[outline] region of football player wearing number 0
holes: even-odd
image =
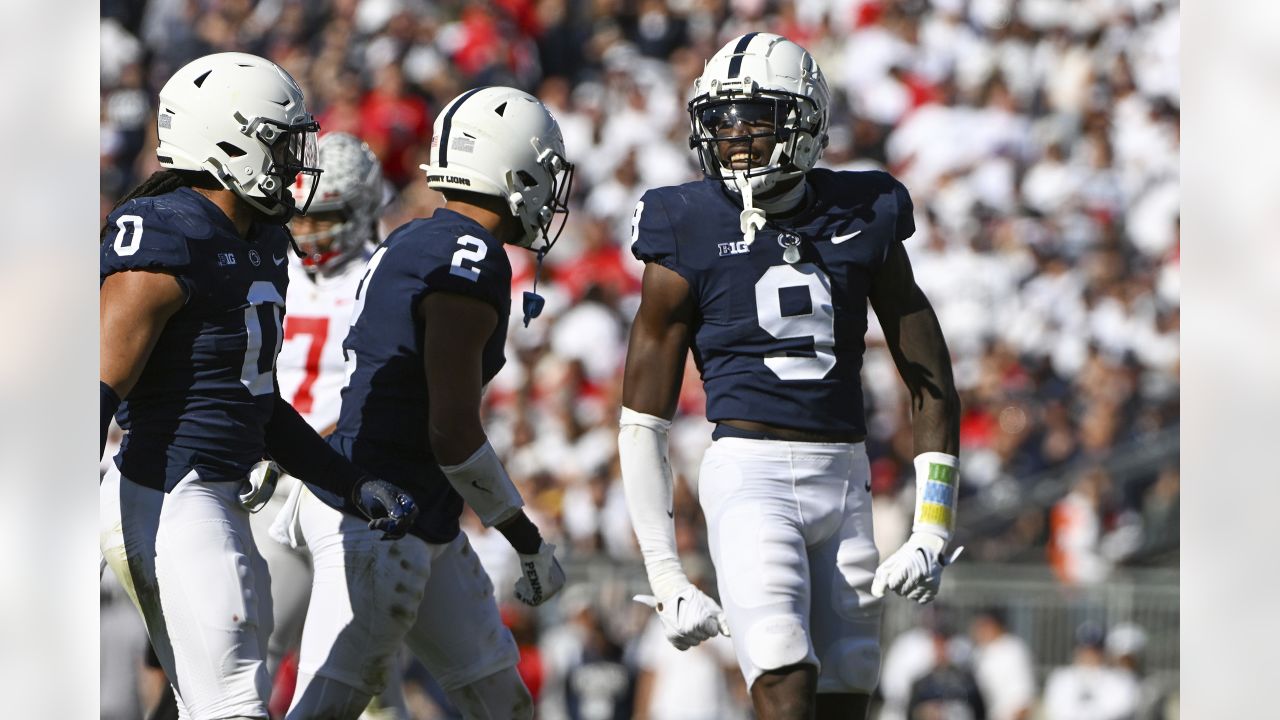
[[[299,174],[315,175],[315,125],[297,83],[279,66],[251,54],[223,53],[197,59],[176,72],[160,91],[157,156],[164,169],[143,183],[109,214],[101,248],[100,322],[101,424],[103,436],[113,414],[127,434],[101,486],[100,544],[106,560],[141,611],[151,642],[174,689],[183,716],[196,719],[265,718],[270,679],[264,661],[272,623],[270,576],[252,536],[246,504],[261,497],[250,470],[267,454],[294,475],[340,497],[343,508],[389,539],[403,535],[418,513],[411,496],[389,483],[366,474],[330,448],[280,396],[274,375],[288,280],[286,263],[291,238],[283,226],[295,212],[305,213],[310,199],[296,204],[289,190]]]
[[[807,51],[781,36],[751,32],[731,41],[709,60],[689,102],[692,142],[707,178],[686,185],[649,190],[638,204],[633,221],[632,253],[646,263],[641,303],[630,336],[619,438],[624,487],[654,596],[642,599],[654,605],[676,647],[692,646],[718,632],[729,632],[759,718],[863,718],[879,671],[879,599],[887,588],[925,603],[936,593],[955,516],[959,410],[947,349],[934,312],[916,283],[902,242],[913,233],[912,204],[904,187],[886,173],[814,170],[826,141],[829,91],[818,65]],[[914,532],[904,547],[879,566],[873,539],[860,372],[869,302],[911,397],[918,494]],[[712,444],[703,457],[698,485],[723,609],[688,582],[677,558],[670,515],[671,475],[666,456],[667,434],[690,346],[706,387],[708,419],[716,423]]]
[[[385,544],[332,509],[339,499],[320,490],[301,499],[298,525],[312,553],[315,577],[301,645],[298,685],[288,719],[354,719],[385,683],[396,650],[403,640],[467,718],[532,718],[532,700],[514,668],[520,656],[511,633],[502,625],[491,582],[458,525],[464,501],[486,525],[500,530],[519,554],[522,572],[515,596],[533,606],[555,595],[566,580],[553,551],[523,511],[523,501],[486,438],[480,417],[482,387],[501,370],[510,309],[511,273],[504,242],[545,253],[559,234],[550,230],[559,214],[562,229],[572,172],[557,122],[536,98],[512,88],[488,87],[465,92],[443,108],[435,124],[427,175],[429,187],[442,191],[447,203],[429,218],[415,220],[393,231],[374,253],[359,284],[346,341],[347,378],[338,425],[328,442],[351,459],[411,489],[423,509],[408,538]]]

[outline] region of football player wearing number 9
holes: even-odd
[[[200,58],[178,70],[159,92],[158,157],[163,169],[139,186],[108,217],[101,250],[100,319],[101,426],[103,434],[116,411],[126,436],[101,486],[100,543],[105,558],[141,612],[148,634],[177,698],[181,717],[194,719],[267,718],[269,679],[264,659],[272,624],[270,576],[253,539],[242,492],[250,488],[250,469],[267,454],[295,476],[342,498],[344,508],[390,539],[404,534],[418,512],[411,497],[391,484],[366,474],[328,446],[279,395],[274,375],[286,290],[290,236],[283,226],[294,212],[306,212],[309,199],[296,206],[289,189],[299,174],[314,174],[314,123],[295,80],[275,64],[250,54],[224,53]]]
[[[925,603],[936,593],[954,520],[959,417],[948,352],[934,312],[916,283],[902,242],[915,231],[906,188],[884,172],[836,172],[814,168],[826,142],[828,89],[818,65],[806,50],[781,36],[751,32],[731,41],[709,60],[689,102],[692,140],[707,178],[683,186],[652,189],[641,198],[633,220],[632,254],[645,262],[641,303],[629,339],[619,440],[624,486],[654,597],[650,598],[676,647],[693,645],[719,632],[729,632],[759,718],[863,718],[879,672],[880,599],[886,588]],[[904,547],[879,566],[873,539],[860,372],[869,301],[911,397],[918,494],[914,532]],[[705,384],[708,419],[717,424],[702,462],[698,487],[724,611],[689,583],[678,561],[670,516],[671,475],[666,456],[667,435],[690,345]]]
[[[532,700],[515,669],[519,656],[514,639],[501,622],[492,584],[458,524],[464,501],[486,525],[500,530],[519,554],[523,576],[516,583],[516,597],[533,606],[555,595],[566,580],[553,551],[522,510],[523,502],[486,437],[479,414],[483,386],[501,370],[510,310],[511,270],[503,243],[546,253],[560,232],[550,230],[559,215],[562,229],[572,172],[557,122],[535,97],[514,89],[490,86],[465,92],[442,108],[435,124],[427,175],[429,187],[442,191],[447,203],[429,218],[414,220],[392,232],[373,254],[358,287],[344,349],[349,369],[338,425],[328,441],[351,460],[409,488],[423,508],[407,539],[383,544],[330,508],[337,498],[319,491],[301,498],[298,525],[312,553],[315,579],[302,639],[297,687],[288,720],[354,719],[386,681],[394,653],[403,640],[467,718],[532,718]]]

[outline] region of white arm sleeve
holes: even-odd
[[[668,433],[671,421],[623,407],[620,415],[619,451],[624,489],[630,516],[644,560],[650,585],[656,597],[661,600],[673,596],[688,586],[689,582],[679,562],[676,548],[673,515],[673,479],[667,455]]]
[[[519,492],[510,479],[490,443],[486,441],[481,447],[462,463],[455,465],[439,465],[452,486],[481,520],[485,527],[491,527],[515,515],[525,505]]]

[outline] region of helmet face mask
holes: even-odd
[[[567,159],[560,127],[547,109],[533,95],[508,87],[485,87],[469,91],[452,100],[440,113],[435,123],[429,164],[420,166],[427,174],[428,186],[435,190],[474,193],[502,198],[523,232],[511,243],[544,254],[556,242],[566,223],[574,166]],[[542,245],[534,247],[540,237]]]
[[[825,148],[829,91],[817,63],[806,50],[780,36],[764,33],[750,33],[731,41],[711,58],[694,87],[695,96],[688,104],[691,129],[690,146],[696,150],[705,176],[722,181],[729,189],[739,193],[745,182],[758,194],[787,179],[799,177],[813,168]],[[748,139],[752,148],[748,158],[740,157]]]
[[[287,72],[267,59],[244,53],[220,53],[196,59],[177,71],[160,90],[159,98],[157,158],[163,168],[207,173],[264,216],[283,225],[296,212],[306,212],[310,199],[296,199],[290,189],[302,177],[318,178],[320,171],[316,163],[316,121],[306,109],[301,88]]]
[[[271,162],[259,184],[264,192],[273,193],[282,202],[292,207],[297,214],[305,215],[310,207],[318,182],[309,183],[310,191],[304,199],[296,196],[289,188],[301,184],[300,176],[305,175],[318,178],[322,171],[318,164],[317,135],[319,128],[317,121],[311,120],[289,125],[273,119],[259,117],[245,123],[245,134],[255,137],[269,148]],[[278,190],[273,181],[280,183]]]
[[[543,171],[541,180],[524,170],[513,171],[508,180],[520,198],[513,202],[513,212],[520,220],[525,234],[516,245],[545,253],[550,250],[564,229],[569,212],[568,205],[575,167],[553,148],[544,148],[538,153],[537,164]],[[538,248],[532,248],[539,236],[544,243]],[[554,235],[550,230],[556,224]],[[536,150],[538,145],[535,138],[534,145]],[[557,215],[560,219],[556,225]]]

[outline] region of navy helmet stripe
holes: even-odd
[[[449,109],[444,118],[442,123],[441,136],[439,140],[439,167],[443,168],[447,167],[447,159],[448,143],[451,126],[452,118],[454,114],[463,103],[470,97],[486,87],[479,87],[471,90],[463,94]]]
[[[743,36],[735,47],[733,56],[730,62],[728,70],[727,78],[737,78],[740,72],[742,61],[742,55],[746,50],[751,42],[759,33],[757,32],[752,32]]]

